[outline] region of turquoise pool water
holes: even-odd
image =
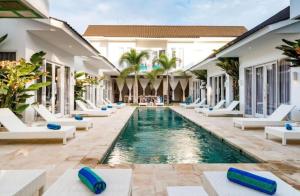
[[[138,108],[133,114],[128,123],[126,128],[120,135],[111,151],[106,157],[103,163],[111,163],[115,164],[124,163],[149,164],[168,163],[255,163],[257,161],[229,145],[202,128],[189,121],[169,108]]]

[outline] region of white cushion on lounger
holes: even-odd
[[[73,118],[58,118],[48,110],[47,109],[44,105],[40,105],[36,106],[33,106],[33,107],[38,114],[45,120],[48,122],[46,123],[57,123],[61,125],[68,126],[75,126],[78,128],[83,128],[87,129],[91,127],[92,127],[92,123],[90,120],[86,119],[81,120],[77,120]]]
[[[269,139],[269,135],[275,136],[281,138],[282,140],[282,145],[286,145],[286,142],[288,139],[293,140],[300,140],[300,127],[293,127],[293,129],[292,130],[288,130],[284,127],[265,127],[265,135],[266,139]]]
[[[132,171],[131,169],[93,169],[93,171],[99,175],[106,183],[107,186],[105,191],[100,196],[127,196],[131,195]],[[78,177],[78,170],[67,170],[46,192],[43,196],[85,196],[94,195],[80,180]]]
[[[213,108],[213,110],[218,110],[227,102],[224,100],[222,100],[216,104]],[[195,111],[201,113],[203,113],[205,111],[209,111],[209,108],[195,108]]]
[[[0,132],[0,140],[14,140],[35,139],[61,139],[63,140],[63,144],[66,144],[67,140],[67,138],[75,137],[76,128],[73,126],[62,126],[60,130],[51,130],[44,126],[45,127],[29,127],[20,120],[10,109],[6,108],[2,108],[1,110],[0,108],[0,122],[8,131],[4,132]]]
[[[197,98],[195,101],[190,104],[184,103],[180,103],[180,106],[185,107],[187,105],[192,105],[197,104],[200,100],[200,98]]]
[[[281,104],[269,117],[265,118],[233,118],[233,123],[235,127],[238,126],[240,126],[243,131],[246,127],[257,128],[268,126],[279,126],[284,124],[285,122],[283,121],[284,119],[295,107],[294,105],[289,105]]]
[[[240,115],[244,114],[240,111],[234,110],[239,104],[239,101],[232,101],[230,105],[227,107],[222,109],[212,110],[204,110],[202,111],[204,115],[209,116],[229,116]]]
[[[42,192],[46,183],[46,172],[43,170],[0,170],[0,195],[6,196],[10,195],[19,196],[30,196],[42,194]]]
[[[74,115],[78,114],[88,116],[89,116],[106,117],[110,115],[111,113],[110,111],[106,110],[102,111],[104,110],[99,109],[95,110],[97,109],[88,109],[85,104],[85,103],[81,102],[83,101],[76,100],[76,103],[77,105],[81,110],[72,111],[71,113]]]
[[[203,188],[204,187],[198,186],[178,186],[174,187],[167,187],[168,196],[208,196],[208,195]]]
[[[103,107],[107,107],[107,110],[113,113],[117,112],[116,111],[116,108],[108,108],[108,106],[106,106],[110,104],[104,105],[100,107],[98,107],[90,101],[88,100],[86,100],[87,104],[93,109],[95,110],[99,110]]]
[[[227,172],[221,172],[215,171],[217,172],[204,172],[203,174],[204,186],[208,189],[206,189],[209,195],[214,196],[266,196],[266,194],[257,191],[240,185],[232,182],[227,179]],[[289,195],[293,196],[300,195],[300,192],[295,189],[291,186],[280,179],[273,174],[269,172],[261,171],[250,171],[251,173],[265,177],[270,179],[276,181],[277,185],[277,190],[274,196],[289,196]]]
[[[205,97],[204,99],[199,102],[200,103],[185,105],[184,107],[187,109],[192,109],[201,107],[205,105],[206,101]]]

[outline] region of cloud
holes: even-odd
[[[282,9],[289,5],[289,0],[205,0],[162,0],[158,1],[148,0],[75,0],[50,0],[51,7],[50,12],[52,16],[68,21],[72,26],[82,33],[89,24],[152,24],[187,25],[243,25],[249,28],[253,27]]]

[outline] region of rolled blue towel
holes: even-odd
[[[285,126],[286,129],[290,131],[293,129],[292,125],[288,123],[286,123]]]
[[[94,172],[89,168],[87,167],[83,167],[85,168],[80,169],[78,173],[78,176],[82,183],[88,187],[93,193],[97,194],[101,194],[106,188],[106,184],[101,177],[100,177]]]
[[[238,184],[255,190],[261,192],[271,195],[275,194],[275,193],[277,189],[277,185],[276,181],[271,180],[245,171],[234,168],[229,168],[228,172],[227,173],[227,177],[230,181]]]
[[[113,108],[113,106],[112,105],[108,105],[107,108]]]
[[[209,107],[209,111],[212,111],[213,109],[213,107]]]
[[[48,125],[47,123],[47,128],[53,130],[60,130],[61,129],[61,125],[57,124],[55,124],[49,123]]]
[[[78,121],[83,120],[83,117],[81,115],[75,115],[74,119],[75,117],[75,120],[80,120]]]
[[[117,102],[117,105],[121,105],[123,103],[121,102]]]
[[[101,109],[102,111],[106,111],[107,109],[107,107],[102,107]]]

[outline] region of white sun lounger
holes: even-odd
[[[105,104],[110,104],[118,109],[122,108],[126,106],[126,104],[124,103],[119,104],[113,103],[108,99],[107,98],[103,100],[107,103]]]
[[[239,105],[239,101],[232,101],[230,105],[227,108],[215,110],[204,110],[202,111],[204,115],[209,117],[212,116],[216,117],[219,116],[236,116],[244,114],[240,111],[236,110],[233,110]]]
[[[110,115],[111,113],[110,111],[106,110],[107,111],[103,111],[100,109],[90,109],[86,107],[85,103],[81,102],[83,101],[76,100],[76,103],[77,105],[81,110],[72,111],[71,113],[74,115],[79,114],[79,115],[88,116],[102,117],[106,117]]]
[[[98,107],[93,103],[89,100],[86,100],[88,107],[89,105],[92,109],[99,110],[102,108],[100,107]],[[112,113],[115,113],[116,112],[116,108],[108,108],[106,109]],[[103,105],[102,107],[107,107],[107,105]]]
[[[206,102],[206,99],[204,99],[199,102],[200,103],[185,105],[184,107],[187,109],[192,109],[197,108],[204,107]]]
[[[51,130],[44,126],[42,127],[29,127],[24,124],[10,109],[6,108],[2,108],[1,110],[0,108],[0,123],[9,131],[1,132],[0,133],[0,140],[12,140],[45,139],[61,139],[63,140],[63,144],[67,144],[67,139],[75,137],[76,129],[74,126],[62,126],[60,130]]]
[[[92,128],[92,123],[90,120],[86,119],[81,120],[77,120],[73,118],[58,118],[48,110],[47,109],[44,105],[34,105],[36,106],[32,106],[35,110],[43,119],[47,121],[47,123],[56,123],[65,126],[74,126],[77,128],[85,128],[87,131],[91,126]]]
[[[234,127],[241,127],[242,130],[245,130],[245,128],[262,128],[268,126],[280,126],[284,125],[285,122],[283,121],[285,118],[295,107],[294,105],[289,105],[281,104],[269,117],[265,118],[233,118],[233,123]]]
[[[147,106],[149,104],[145,102],[141,102],[140,101],[139,106]]]
[[[218,110],[222,108],[220,107],[224,107],[222,106],[227,102],[224,100],[222,100],[216,104],[213,108],[213,110]],[[195,108],[195,111],[199,113],[202,113],[206,111],[209,111],[209,108]]]
[[[278,137],[282,139],[282,145],[286,145],[288,139],[289,140],[300,140],[300,127],[293,127],[293,129],[292,130],[288,130],[284,127],[265,127],[265,138],[268,139],[270,135]]]
[[[185,107],[187,105],[192,105],[197,104],[200,100],[200,98],[197,98],[193,103],[189,104],[184,103],[180,103],[181,108],[182,107]]]
[[[99,175],[106,183],[107,186],[105,191],[100,196],[130,196],[131,194],[132,173],[132,169],[94,169],[93,171]],[[79,180],[78,175],[78,170],[67,170],[46,192],[43,196],[58,196],[56,195],[63,196],[93,196],[94,194]]]
[[[43,170],[0,170],[0,195],[6,196],[10,195],[19,196],[27,196],[42,195],[46,181],[46,172]]]
[[[204,186],[209,195],[214,196],[265,196],[266,194],[257,191],[237,184],[232,182],[228,180],[226,176],[228,172],[222,172],[214,171],[212,172],[204,172],[203,175]],[[251,173],[265,177],[276,181],[277,183],[277,190],[274,196],[296,196],[300,195],[300,192],[295,189],[291,186],[280,179],[273,174],[269,172],[261,171],[250,171]]]
[[[208,195],[203,188],[204,187],[198,186],[177,186],[175,187],[167,187],[167,190],[168,196],[208,196]]]

